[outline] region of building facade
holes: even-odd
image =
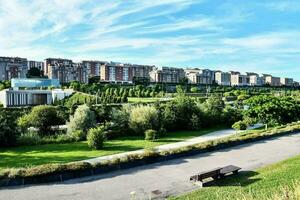
[[[27,63],[28,65],[27,60],[26,58],[12,57],[0,57],[0,81],[10,80],[13,78],[26,78],[27,70],[28,70]]]
[[[215,74],[215,82],[220,85],[226,86],[230,86],[231,84],[231,74],[228,72],[216,71]]]
[[[114,82],[128,82],[126,83],[132,82],[132,67],[128,66],[128,65],[113,63],[107,63],[101,66],[100,75],[100,79],[101,81]]]
[[[59,87],[59,80],[43,79],[12,79],[11,88],[0,91],[0,100],[4,107],[15,107],[30,106],[41,105],[52,104],[56,100],[60,100],[72,94],[74,90],[48,89],[43,90],[40,88]]]
[[[28,61],[27,68],[28,66],[28,69],[34,68],[38,68],[39,70],[44,71],[44,62],[38,61]]]
[[[231,85],[234,86],[246,86],[250,84],[250,80],[249,76],[241,74],[239,73],[241,72],[236,72],[232,71],[230,72],[231,74]]]
[[[211,84],[213,83],[215,78],[214,75],[214,71],[213,71],[206,69],[200,69],[197,68],[193,69],[185,69],[185,74],[189,82],[189,83],[194,84]]]
[[[107,63],[108,62],[100,61],[82,61],[82,63],[83,67],[87,69],[88,76],[89,78],[94,77],[98,77],[98,76],[100,77],[101,66]]]
[[[264,75],[265,84],[267,84],[271,86],[281,86],[281,79],[278,77],[274,77],[271,75]]]
[[[257,73],[248,72],[246,73],[249,78],[249,85],[252,86],[260,86],[264,85],[264,83],[263,78],[258,75]]]
[[[78,81],[84,83],[88,83],[88,70],[86,66],[81,63],[73,63],[72,60],[57,58],[49,58],[45,60],[45,75],[47,76],[51,79],[58,79],[61,84],[68,83],[72,81]]]
[[[185,77],[185,73],[183,69],[181,68],[166,67],[162,67],[162,69],[154,68],[150,73],[150,82],[168,83],[179,83],[181,79],[182,79]]]
[[[290,87],[294,85],[294,80],[291,78],[280,78],[281,85],[284,86],[289,86]]]

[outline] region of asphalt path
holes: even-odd
[[[296,134],[265,140],[207,153],[197,155],[134,168],[125,170],[116,171],[108,174],[71,180],[62,183],[4,188],[0,189],[0,200],[81,200],[140,199],[158,198],[159,199],[172,195],[176,195],[200,188],[189,181],[189,177],[199,172],[231,164],[239,166],[244,170],[248,171],[295,156],[300,154],[300,133]]]

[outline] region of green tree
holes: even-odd
[[[40,135],[48,135],[52,133],[53,132],[51,128],[53,126],[55,126],[60,125],[64,123],[64,119],[61,116],[57,111],[56,107],[47,105],[41,105],[39,106],[35,106],[31,111],[31,112],[19,118],[18,123],[21,127],[26,128],[24,129],[31,127],[37,128]]]
[[[129,125],[132,130],[137,134],[142,134],[148,129],[152,129],[157,130],[159,125],[158,113],[157,109],[153,106],[137,106],[133,108],[132,109],[129,118]]]
[[[94,112],[90,110],[90,109],[86,104],[78,106],[73,116],[70,117],[70,121],[67,124],[67,130],[68,134],[71,134],[77,130],[81,130],[82,131],[86,134],[90,128],[94,127],[96,123],[95,114]]]

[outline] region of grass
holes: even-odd
[[[128,103],[153,103],[157,101],[161,101],[166,99],[164,98],[147,98],[149,97],[145,98],[131,97],[128,98]]]
[[[73,161],[77,161],[91,158],[115,154],[130,151],[146,148],[151,148],[156,146],[180,141],[198,136],[204,135],[214,131],[224,129],[224,127],[215,127],[213,128],[197,131],[179,131],[167,134],[168,136],[160,139],[155,142],[145,141],[143,137],[128,137],[120,138],[117,140],[110,140],[105,143],[104,149],[100,150],[92,150],[88,147],[87,142],[80,142],[65,144],[50,144],[34,146],[23,146],[11,148],[0,148],[0,171],[9,168],[13,168],[28,167],[40,165],[50,163],[65,163]]]
[[[213,183],[208,186],[194,192],[178,197],[172,198],[172,200],[209,200],[237,200],[241,199],[246,200],[250,200],[258,199],[256,200],[287,199],[291,199],[300,200],[300,156],[298,156],[263,168],[256,171],[241,172],[240,175],[226,178]]]

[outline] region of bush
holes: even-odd
[[[0,147],[13,146],[17,145],[16,144],[17,137],[18,137],[20,133],[16,122],[16,117],[12,111],[8,110],[3,110],[1,111],[0,112]]]
[[[247,128],[247,124],[243,121],[239,121],[235,123],[232,125],[232,129],[233,128],[236,130],[246,130]]]
[[[140,134],[144,133],[147,129],[158,129],[159,127],[158,113],[157,109],[153,106],[137,106],[132,109],[129,118],[129,125],[130,127],[135,133]]]
[[[42,140],[40,136],[37,132],[33,131],[29,131],[29,132],[22,134],[20,136],[17,141],[18,146],[19,145],[28,146],[33,145],[37,145],[41,144],[41,140]]]
[[[96,123],[95,116],[94,112],[90,110],[90,109],[86,104],[78,106],[74,114],[75,115],[70,117],[70,121],[71,122],[67,123],[67,133],[70,135],[72,135],[72,133],[78,130],[83,131],[86,137],[87,132],[90,128],[94,127]]]
[[[90,129],[87,136],[88,146],[91,148],[98,150],[102,148],[103,146],[104,141],[106,137],[106,128],[105,126],[101,126],[99,127]]]
[[[190,120],[189,127],[190,125],[189,129],[192,130],[199,130],[201,128],[201,124],[199,120],[199,117],[195,114],[193,114]]]
[[[111,118],[110,129],[108,137],[109,139],[116,138],[116,137],[129,135],[130,131],[129,130],[129,118],[130,108],[126,106],[119,109],[113,109],[112,111]]]
[[[51,128],[53,126],[55,126],[60,125],[64,123],[64,119],[61,117],[54,106],[45,105],[42,105],[38,106],[34,106],[30,113],[23,116],[19,118],[18,123],[22,128],[26,129],[30,127],[33,127],[38,129],[39,134],[43,136],[51,134],[53,132]]]
[[[69,135],[72,137],[77,141],[82,141],[86,140],[86,133],[83,132],[85,131],[80,130],[76,130]]]
[[[153,141],[157,139],[158,139],[158,135],[157,131],[150,129],[148,130],[146,130],[145,133],[145,140],[148,140]]]

